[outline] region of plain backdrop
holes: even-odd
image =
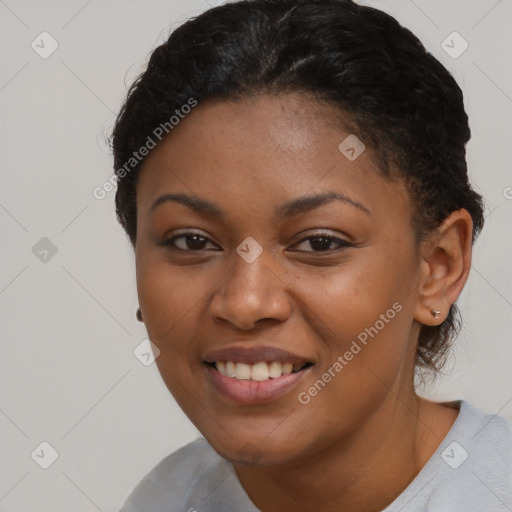
[[[116,512],[136,483],[163,457],[200,435],[177,406],[160,379],[155,363],[146,367],[133,353],[146,336],[145,327],[134,319],[137,303],[132,249],[114,215],[114,191],[98,201],[91,192],[112,174],[112,158],[105,140],[130,83],[144,68],[150,51],[166,39],[170,30],[214,4],[203,0],[88,0],[0,0],[0,48],[1,168],[0,205],[1,251],[0,284],[0,510],[6,512]],[[485,413],[499,413],[512,420],[512,229],[511,119],[512,113],[511,0],[381,0],[366,3],[390,13],[419,37],[425,45],[451,72],[463,89],[473,135],[467,149],[471,179],[487,201],[486,226],[474,249],[474,267],[459,304],[466,322],[444,373],[435,385],[420,390],[423,395],[441,400],[466,399]],[[46,470],[40,467],[58,456]]]

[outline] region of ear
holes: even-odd
[[[470,214],[463,208],[450,214],[440,226],[422,243],[420,248],[421,258],[420,278],[418,290],[419,299],[415,309],[414,319],[420,324],[430,326],[440,325],[448,316],[450,307],[456,300],[460,294],[467,280],[471,265],[472,239],[472,230],[473,224]]]

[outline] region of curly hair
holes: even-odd
[[[145,158],[136,161],[128,173],[125,166],[138,148],[143,147],[157,126],[169,126],[169,116],[194,100],[201,103],[211,100],[231,100],[237,97],[298,92],[326,102],[349,122],[354,131],[377,156],[380,171],[384,177],[401,179],[406,185],[414,208],[413,221],[418,241],[423,239],[454,211],[465,208],[473,220],[473,242],[483,226],[483,199],[471,186],[468,179],[465,147],[471,135],[461,90],[452,76],[434,56],[428,52],[415,35],[385,12],[347,0],[240,0],[213,8],[187,21],[171,33],[167,41],[152,51],[147,68],[132,84],[115,122],[111,141],[118,184],[115,201],[117,218],[135,247],[137,232],[136,182]],[[454,303],[446,320],[439,326],[421,326],[417,349],[416,368],[438,372],[445,363],[447,353],[460,327],[459,311]]]

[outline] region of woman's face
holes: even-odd
[[[186,414],[220,455],[236,463],[278,464],[318,454],[363,428],[394,397],[411,397],[412,384],[417,326],[414,317],[421,263],[411,223],[412,213],[408,195],[401,183],[387,181],[379,175],[371,155],[351,137],[339,148],[349,134],[326,120],[329,113],[325,105],[290,94],[279,96],[200,104],[147,156],[137,188],[137,223],[136,262],[139,300],[150,340],[162,351],[156,363],[168,388]]]

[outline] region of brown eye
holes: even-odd
[[[346,241],[336,237],[328,235],[321,234],[316,236],[309,237],[304,239],[296,245],[299,245],[307,242],[312,249],[303,252],[326,252],[334,250],[341,250],[348,247],[352,247],[353,245]]]
[[[209,243],[214,244],[206,237],[194,232],[185,232],[163,241],[157,245],[169,247],[178,251],[193,252],[207,250],[205,246]]]

